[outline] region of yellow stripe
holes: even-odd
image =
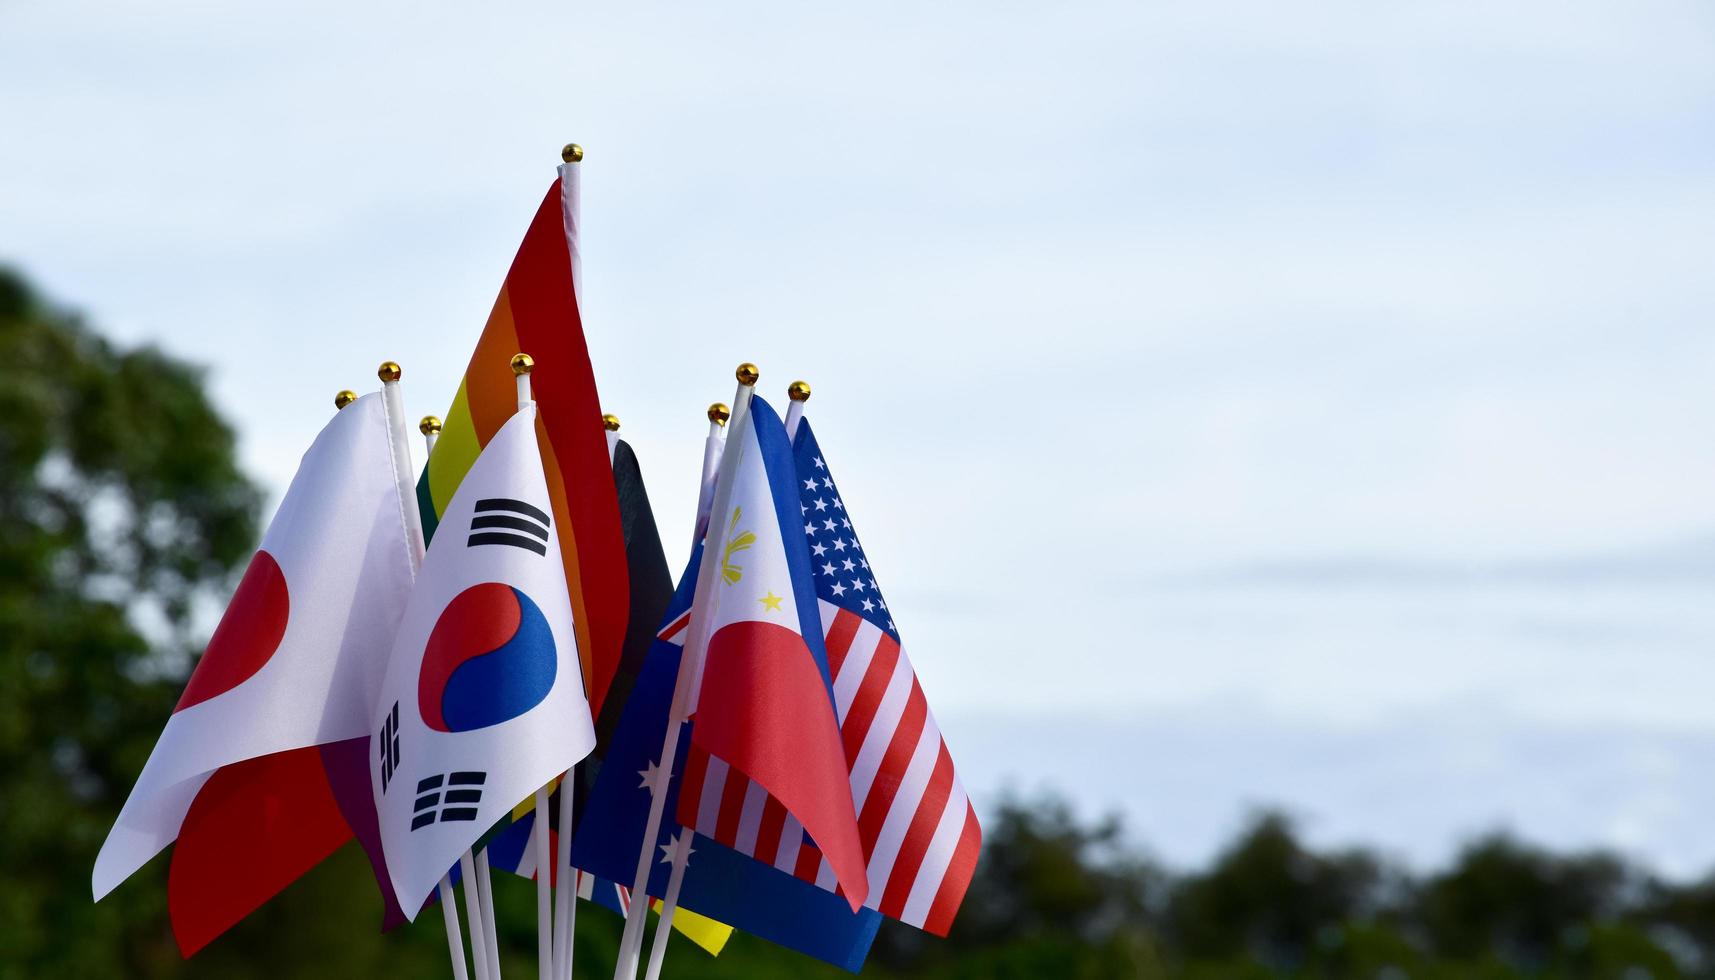
[[[683,908],[675,909],[673,928],[711,955],[719,955],[733,932],[733,927]],[[659,899],[651,899],[651,908],[658,913],[664,903]]]
[[[442,516],[459,485],[481,451],[469,405],[465,382],[461,379],[460,387],[443,423],[443,428],[427,465],[430,492],[437,517]]]

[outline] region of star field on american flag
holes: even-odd
[[[867,620],[898,641],[898,634],[885,601],[878,587],[835,482],[820,455],[811,458],[818,476],[798,481],[806,539],[812,554],[812,567],[818,597]]]

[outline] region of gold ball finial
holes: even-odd
[[[610,413],[602,415],[603,426],[605,430],[611,432],[620,430],[620,421],[617,416]]]
[[[805,402],[811,397],[811,387],[807,381],[797,380],[790,384],[787,391],[790,400],[796,402]]]
[[[334,403],[337,409],[342,409],[357,400],[359,396],[353,391],[348,389],[339,391],[334,398]]]
[[[389,383],[398,381],[402,376],[402,368],[397,362],[389,360],[384,362],[378,367],[377,375],[382,382]]]
[[[528,354],[520,352],[511,359],[510,366],[515,376],[527,375],[532,372],[534,364],[533,358]]]
[[[438,433],[442,430],[443,425],[441,419],[432,415],[426,415],[420,420],[419,427],[420,433],[426,436]]]
[[[562,160],[566,163],[580,163],[584,156],[584,150],[579,144],[573,143],[567,143],[562,149]]]
[[[739,365],[735,372],[735,377],[741,385],[754,386],[759,379],[759,371],[755,363],[745,362]]]
[[[730,410],[726,404],[717,402],[710,405],[707,411],[707,416],[710,421],[718,425],[724,426],[730,417]]]

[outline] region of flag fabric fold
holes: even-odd
[[[730,496],[717,498],[705,541],[719,561],[704,560],[692,613],[707,619],[688,642],[707,637],[705,650],[686,650],[695,671],[685,712],[695,718],[683,792],[677,802],[677,822],[730,845],[737,840],[737,826],[719,823],[718,801],[700,790],[708,777],[736,770],[779,804],[816,844],[844,896],[855,911],[868,898],[868,881],[815,591],[800,519],[796,469],[782,422],[763,398],[753,396],[738,431],[729,433],[721,480],[730,482]]]
[[[625,707],[578,826],[572,850],[573,865],[615,881],[631,879],[641,846],[650,803],[648,775],[656,768],[661,740],[671,712],[701,549],[695,548]],[[680,913],[689,909],[740,930],[854,972],[861,968],[880,923],[880,916],[867,908],[854,913],[844,899],[701,836],[694,839],[681,887]],[[653,863],[648,889],[654,897],[665,893],[671,865],[659,860]],[[664,858],[679,828],[665,820],[653,845]],[[674,813],[682,773],[676,772],[667,791],[665,813]],[[681,770],[692,725],[683,727],[678,757]]]
[[[585,756],[594,745],[593,725],[579,670],[573,612],[538,442],[535,405],[526,405],[498,430],[466,474],[444,511],[408,603],[371,718],[371,784],[388,872],[403,909],[413,917],[445,871],[514,806]]]
[[[411,552],[392,461],[385,400],[372,393],[338,411],[305,454],[281,504],[96,861],[91,885],[98,900],[174,839],[178,840],[169,879],[169,906],[177,939],[187,956],[252,911],[351,837],[321,764],[318,746],[367,735],[370,705],[412,585]]]
[[[973,876],[981,839],[981,828],[903,645],[845,504],[808,420],[801,421],[794,440],[796,491],[804,542],[809,546],[821,631],[826,650],[869,889],[867,908],[944,937]],[[683,791],[695,797],[695,829],[749,855],[831,890],[839,886],[833,867],[782,802],[729,766],[692,750]]]

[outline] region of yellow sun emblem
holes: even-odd
[[[749,549],[757,539],[755,534],[749,531],[737,531],[736,526],[741,517],[743,507],[735,507],[729,525],[728,538],[722,557],[722,577],[729,586],[742,580],[743,567],[732,563],[731,559],[737,552]]]

